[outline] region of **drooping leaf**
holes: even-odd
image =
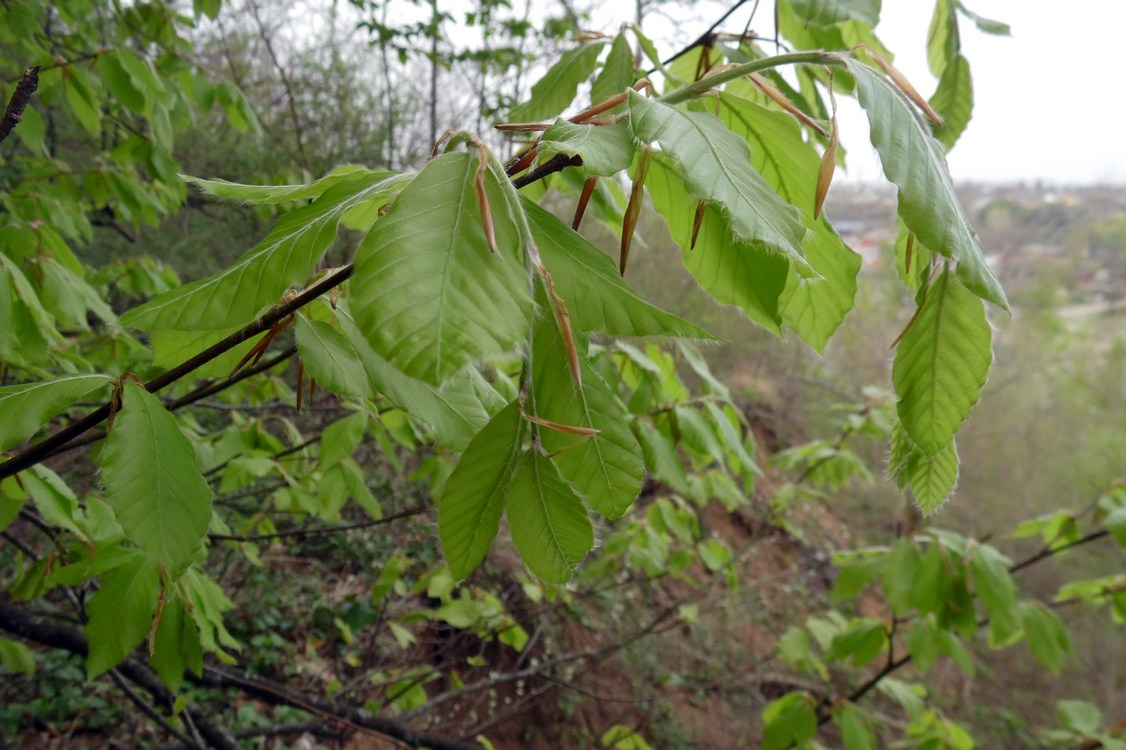
[[[874,28],[878,23],[881,7],[881,0],[788,0],[794,11],[806,22],[820,26],[827,26],[851,20],[861,21]]]
[[[169,595],[161,611],[160,619],[153,641],[154,649],[149,661],[150,665],[167,687],[174,692],[178,691],[183,682],[185,673],[189,669],[200,675],[202,668],[202,648],[199,637],[199,631],[192,619],[186,615],[182,599],[173,593]]]
[[[954,11],[955,0],[936,0],[928,31],[927,42],[927,50],[928,64],[933,75],[940,79],[948,63],[961,53],[960,36],[956,15]]]
[[[460,580],[468,576],[484,558],[498,530],[507,492],[520,459],[525,422],[521,417],[518,402],[514,401],[496,415],[469,444],[447,482],[445,491],[438,502],[439,532],[447,562],[455,579]]]
[[[116,415],[98,462],[108,495],[107,499],[128,538],[166,568],[173,579],[186,569],[199,549],[211,518],[211,491],[196,464],[195,452],[172,416],[156,397],[135,383],[125,383],[121,391],[122,405]]]
[[[659,143],[664,154],[675,160],[692,197],[721,206],[728,225],[739,239],[746,242],[755,242],[783,255],[800,266],[807,265],[800,246],[805,232],[796,209],[781,199],[752,166],[746,142],[731,132],[715,115],[676,108],[631,91],[629,124],[639,144]]]
[[[580,234],[572,230],[551,214],[530,201],[523,201],[523,207],[535,241],[545,265],[552,274],[556,291],[569,305],[572,325],[579,331],[595,331],[618,336],[677,336],[706,339],[711,338],[706,331],[687,321],[661,310],[638,297],[622,278],[610,257],[601,251]]]
[[[196,186],[202,191],[217,198],[254,204],[277,204],[286,202],[318,198],[328,189],[338,183],[355,179],[376,176],[377,181],[393,177],[395,173],[382,170],[375,171],[356,165],[343,165],[337,167],[323,177],[310,183],[297,185],[251,185],[235,183],[219,179],[209,180],[187,175],[180,175],[184,180]]]
[[[648,420],[643,418],[632,421],[632,428],[642,449],[645,465],[653,477],[667,485],[674,491],[682,495],[690,493],[685,467],[677,453],[675,443]]]
[[[989,642],[991,647],[998,648],[1008,643],[1020,633],[1022,626],[1017,598],[1017,588],[1009,571],[1010,561],[992,546],[979,544],[972,548],[968,565],[975,592],[989,614],[990,619]]]
[[[854,704],[850,702],[845,702],[836,707],[833,712],[833,720],[841,734],[845,750],[873,750],[877,747],[875,738],[868,724],[862,711]]]
[[[1059,674],[1071,649],[1070,641],[1066,630],[1055,613],[1038,602],[1021,602],[1019,606],[1022,625],[1029,648],[1035,658],[1052,674]]]
[[[432,160],[400,195],[374,232],[369,233],[357,250],[356,272],[348,288],[355,322],[376,353],[408,376],[438,386],[462,368],[484,355],[508,351],[525,337],[531,314],[531,302],[518,229],[507,207],[509,202],[491,169],[485,174],[486,189],[492,212],[498,252],[491,252],[485,233],[481,209],[473,187],[479,159],[465,152],[447,153]]]
[[[779,308],[779,300],[786,287],[790,266],[786,258],[757,243],[742,243],[734,239],[717,207],[707,206],[695,248],[691,247],[695,202],[685,189],[682,180],[659,159],[654,159],[647,183],[654,208],[664,217],[674,240],[681,246],[683,263],[703,288],[719,302],[737,306],[751,319],[776,333],[780,332],[781,314]]]
[[[883,74],[850,58],[846,65],[856,78],[858,96],[870,123],[872,143],[879,153],[884,173],[898,188],[898,212],[904,223],[925,247],[957,261],[958,278],[977,296],[1007,310],[1008,306],[1003,290],[987,264],[966,216],[957,198],[941,146],[904,95]]]
[[[991,330],[981,301],[973,296],[949,271],[945,271],[921,295],[920,308],[899,344],[893,368],[893,379],[898,397],[897,412],[906,434],[925,456],[932,456],[946,448],[978,399],[991,362]]]
[[[1007,36],[1011,35],[1011,27],[1006,23],[984,17],[968,9],[960,0],[956,0],[956,6],[959,13],[972,20],[977,28],[981,31],[988,34],[1000,36]]]
[[[601,41],[578,46],[565,52],[559,59],[532,88],[530,100],[516,107],[509,112],[508,118],[509,122],[530,122],[543,120],[559,115],[575,98],[579,86],[589,78],[597,66],[597,60],[606,42]]]
[[[624,31],[617,35],[611,45],[607,58],[602,67],[592,86],[591,94],[592,104],[596,105],[620,93],[633,84],[635,79],[634,56],[627,36]]]
[[[405,176],[372,173],[333,186],[310,205],[298,209],[281,218],[267,237],[234,264],[218,274],[169,291],[130,311],[121,318],[121,324],[143,329],[188,330],[209,330],[237,326],[247,323],[268,306],[279,302],[283,294],[291,285],[304,284],[320,259],[336,238],[338,222],[347,211],[380,195],[390,195],[402,185]]]
[[[807,230],[802,243],[806,259],[817,275],[806,277],[791,268],[780,302],[782,321],[820,353],[853,306],[857,287],[856,281],[861,265],[861,257],[847,247],[825,217],[813,218],[812,209],[819,165],[816,153],[803,139],[800,126],[788,115],[770,110],[733,94],[722,93],[720,116],[730,129],[748,141],[753,165],[778,194],[800,209],[803,224]]]
[[[812,738],[816,732],[818,724],[811,697],[805,692],[790,692],[767,705],[762,713],[765,726],[760,750],[781,750],[794,746],[801,746]]]
[[[597,126],[586,124],[576,124],[560,119],[543,133],[540,147],[541,159],[545,160],[558,153],[582,157],[584,171],[595,175],[612,176],[630,167],[636,150],[626,123],[622,122],[608,126]]]
[[[160,575],[157,561],[142,553],[135,551],[124,562],[102,574],[101,587],[86,607],[88,617],[85,632],[90,648],[86,663],[87,675],[92,679],[120,663],[149,633],[159,594]]]
[[[330,323],[319,320],[310,320],[299,314],[294,322],[298,352],[307,374],[329,390],[340,395],[359,397],[370,395],[370,384],[362,362],[348,338]]]
[[[3,417],[0,421],[0,450],[6,450],[39,430],[49,420],[82,398],[113,381],[104,375],[72,375],[48,381],[0,387],[0,413]]]
[[[629,427],[627,414],[613,392],[585,357],[585,352],[580,352],[581,386],[570,375],[569,359],[556,321],[545,314],[537,324],[533,336],[532,377],[532,397],[527,408],[537,417],[552,423],[596,431],[592,434],[581,436],[548,428],[540,429],[542,447],[554,457],[553,462],[561,474],[591,508],[608,518],[614,519],[623,515],[637,497],[645,471],[640,447]]]
[[[943,117],[943,125],[935,129],[935,137],[949,150],[963,133],[971,120],[973,107],[973,87],[969,63],[964,56],[958,55],[946,65],[937,89],[929,101],[931,106]]]
[[[360,334],[342,301],[337,310],[337,317],[362,363],[373,390],[387,398],[398,407],[429,424],[438,443],[456,451],[465,449],[471,440],[490,419],[490,414],[503,406],[503,400],[481,377],[471,366],[439,388],[407,376],[374,352],[364,336]]]
[[[900,470],[900,474],[910,488],[923,514],[930,515],[949,499],[956,487],[959,474],[959,460],[955,444],[952,440],[948,445],[932,455],[928,456],[917,450],[912,453],[905,464]]]
[[[569,580],[578,564],[594,545],[593,529],[582,501],[561,477],[553,461],[532,449],[522,459],[510,484],[507,496],[507,515],[513,540],[522,558],[532,572],[547,582],[562,584]]]

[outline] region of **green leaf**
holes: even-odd
[[[991,329],[981,303],[946,270],[924,291],[918,312],[898,346],[893,368],[893,380],[898,397],[897,412],[903,431],[926,457],[933,456],[945,450],[951,451],[953,437],[979,398],[992,359],[991,344]]]
[[[635,146],[625,122],[607,126],[598,126],[587,124],[575,124],[559,118],[554,124],[543,133],[540,146],[541,160],[545,160],[556,154],[562,153],[571,156],[581,156],[584,171],[600,176],[609,177],[629,168],[635,155]]]
[[[336,239],[338,221],[349,209],[382,195],[390,195],[404,181],[401,175],[386,177],[380,172],[334,185],[314,202],[282,217],[267,237],[234,264],[218,274],[166,292],[121,316],[121,324],[148,330],[209,330],[242,325],[250,321],[266,307],[277,304],[290,286],[304,284],[325,252]]]
[[[967,9],[961,1],[957,0],[956,5],[958,12],[970,19],[974,22],[976,27],[981,31],[988,34],[1000,36],[1007,36],[1011,35],[1011,27],[1005,23],[984,17]]]
[[[1096,732],[1101,728],[1102,717],[1098,708],[1086,701],[1070,700],[1063,700],[1056,703],[1058,716],[1062,726],[1079,734],[1088,735]]]
[[[1009,571],[1010,561],[993,547],[979,544],[971,550],[969,562],[969,569],[977,596],[985,607],[990,617],[989,643],[991,647],[998,648],[1010,642],[1021,630],[1020,612],[1017,605],[1017,589]]]
[[[33,434],[52,418],[64,411],[75,402],[111,382],[111,378],[101,375],[74,375],[48,381],[0,387],[0,412],[4,415],[0,423],[0,450],[6,450]]]
[[[949,499],[955,489],[959,473],[959,462],[955,441],[951,442],[929,457],[912,442],[898,422],[893,432],[892,460],[889,465],[889,472],[898,479],[900,488],[909,487],[924,515],[930,515]]]
[[[468,367],[439,388],[409,377],[397,369],[373,351],[365,338],[357,330],[344,304],[337,308],[337,317],[362,363],[374,390],[405,411],[429,424],[433,430],[437,442],[455,451],[464,450],[471,440],[489,420],[491,413],[503,406],[503,401],[474,368]]]
[[[525,421],[521,417],[519,403],[514,401],[496,415],[469,444],[446,484],[445,491],[438,502],[439,533],[450,572],[458,581],[466,578],[483,560],[498,530],[507,492],[520,459]]]
[[[629,124],[639,144],[659,143],[664,154],[676,161],[693,198],[718,205],[725,213],[729,227],[741,241],[758,243],[785,256],[800,266],[806,266],[801,244],[805,232],[796,209],[781,199],[752,166],[746,142],[730,131],[716,116],[709,113],[686,111],[649,99],[631,90]]]
[[[384,170],[372,170],[356,165],[343,165],[337,167],[323,177],[307,184],[291,185],[251,185],[235,183],[220,179],[208,180],[186,175],[180,175],[183,179],[195,185],[204,192],[219,198],[257,205],[263,204],[267,205],[295,201],[318,198],[331,187],[339,183],[359,178],[374,178],[379,181],[395,178],[397,173]],[[410,175],[397,175],[400,180],[409,179]]]
[[[4,638],[0,638],[0,663],[6,671],[27,676],[34,675],[36,668],[33,652],[22,643]]]
[[[569,357],[554,316],[544,314],[538,322],[533,335],[532,392],[528,408],[537,417],[557,424],[598,431],[589,435],[577,435],[548,428],[538,431],[542,447],[552,456],[559,471],[590,507],[608,519],[618,519],[628,510],[639,493],[645,470],[640,447],[629,428],[628,415],[613,392],[586,358],[581,348],[579,354],[582,385],[577,384],[571,374]]]
[[[513,540],[521,557],[535,575],[550,583],[564,584],[569,580],[578,564],[594,545],[593,529],[582,501],[561,477],[553,462],[535,450],[527,451],[515,472],[507,493],[507,515]]]
[[[74,64],[65,66],[62,70],[62,78],[65,98],[72,113],[81,126],[92,135],[98,135],[101,131],[101,123],[102,117],[100,97],[95,93],[90,79]]]
[[[363,397],[370,395],[370,384],[362,362],[348,338],[335,327],[324,321],[312,320],[300,314],[295,317],[295,330],[298,352],[307,375],[332,392],[346,396]]]
[[[884,649],[888,642],[883,623],[870,618],[861,618],[851,622],[847,629],[834,637],[825,658],[830,661],[851,658],[854,666],[861,667],[875,659]]]
[[[765,727],[760,750],[783,750],[795,745],[800,746],[811,739],[817,731],[817,718],[810,696],[803,692],[791,692],[768,704],[762,712]]]
[[[149,335],[152,351],[152,365],[167,369],[177,366],[222,340],[239,329],[236,326],[221,329],[200,331],[162,330],[150,330]],[[236,346],[193,371],[193,377],[204,378],[226,378],[256,342],[253,338]]]
[[[592,86],[591,100],[593,104],[598,104],[613,96],[623,92],[634,83],[636,74],[634,66],[634,56],[627,36],[624,31],[617,35],[611,45],[609,53],[602,67]]]
[[[936,0],[928,31],[927,42],[928,66],[935,77],[941,78],[948,63],[960,54],[960,33],[958,28],[957,17],[954,11],[955,0]]]
[[[938,86],[929,103],[944,119],[943,125],[935,129],[935,136],[949,151],[965,130],[972,118],[973,104],[973,85],[969,63],[964,56],[958,55],[948,63],[944,70]]]
[[[98,462],[110,504],[127,537],[165,567],[169,576],[175,579],[188,567],[201,545],[211,519],[211,491],[197,466],[194,450],[172,416],[156,397],[135,383],[125,383],[121,391],[122,405],[116,415]]]
[[[358,249],[355,274],[349,286],[354,319],[376,353],[410,377],[438,386],[464,367],[484,355],[508,351],[526,337],[532,307],[519,232],[497,177],[490,167],[485,179],[495,230],[497,253],[490,252],[474,185],[479,159],[464,152],[444,154],[432,160],[402,193],[374,231],[368,234]]]
[[[979,245],[956,195],[941,145],[934,139],[909,100],[881,73],[855,60],[846,59],[847,68],[856,76],[858,97],[870,123],[872,143],[879,153],[884,173],[898,188],[898,213],[907,227],[926,248],[958,261],[958,278],[977,296],[1008,311],[1008,305],[999,283],[987,265]]]
[[[753,165],[778,194],[800,210],[803,224],[807,230],[802,242],[805,258],[818,276],[805,277],[791,267],[780,303],[782,320],[817,351],[822,352],[828,340],[853,307],[861,261],[860,256],[846,246],[824,216],[815,219],[812,213],[821,158],[803,138],[801,127],[791,115],[770,110],[753,102],[725,92],[720,94],[720,117],[729,128],[748,142]]]
[[[1029,648],[1035,658],[1052,674],[1059,674],[1071,649],[1068,633],[1055,613],[1038,602],[1021,602],[1019,606],[1022,625]]]
[[[139,552],[134,552],[124,563],[106,572],[102,577],[101,586],[87,606],[88,621],[84,629],[89,646],[86,666],[88,678],[92,679],[120,663],[149,633],[160,590],[159,562]]]
[[[941,653],[939,638],[934,620],[931,616],[924,616],[917,619],[912,625],[907,640],[908,649],[917,669],[923,674],[927,672],[937,659]]]
[[[657,158],[651,164],[646,184],[655,208],[667,222],[673,239],[681,246],[683,264],[693,274],[700,285],[719,302],[739,307],[750,319],[776,333],[780,332],[781,316],[778,302],[786,287],[790,265],[784,256],[770,251],[760,243],[741,243],[732,236],[718,208],[710,205],[706,208],[695,248],[690,247],[696,202],[690,196],[679,178]]]
[[[186,616],[183,603],[179,596],[171,595],[165,603],[160,615],[153,643],[154,649],[149,661],[150,665],[167,687],[174,692],[178,691],[183,682],[186,670],[191,669],[199,675],[202,671],[202,648],[199,637],[199,631],[192,619]]]
[[[821,26],[827,26],[852,20],[862,21],[872,27],[878,25],[881,6],[881,0],[788,0],[794,12],[809,23]]]
[[[605,42],[595,42],[567,50],[560,58],[532,88],[530,100],[512,109],[507,117],[510,122],[531,122],[543,120],[558,115],[575,99],[579,86],[589,78],[597,66],[597,62]]]
[[[322,431],[321,440],[321,448],[318,463],[319,468],[324,470],[349,458],[361,442],[366,431],[368,416],[362,412],[355,412],[332,423]]]
[[[913,607],[913,593],[917,569],[919,564],[919,556],[913,540],[908,538],[898,540],[887,559],[882,574],[882,585],[888,602],[895,614],[902,615]]]
[[[866,720],[863,712],[854,704],[850,702],[845,702],[837,706],[833,712],[833,720],[840,732],[845,750],[873,750],[877,747],[875,738]]]
[[[653,476],[678,494],[687,495],[690,491],[684,466],[677,454],[675,444],[647,419],[639,418],[632,421],[633,431],[641,447],[645,465]]]
[[[613,260],[580,234],[572,230],[553,215],[530,201],[524,201],[523,206],[535,241],[545,265],[551,273],[557,294],[568,304],[572,326],[579,331],[596,331],[616,336],[676,336],[705,339],[712,338],[707,332],[690,322],[661,310],[638,297],[623,280]]]

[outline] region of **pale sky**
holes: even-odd
[[[1126,183],[1126,67],[1121,58],[1122,36],[1126,27],[1126,0],[963,0],[967,8],[983,16],[1009,23],[1012,37],[989,36],[979,31],[969,19],[959,18],[963,51],[971,65],[975,91],[974,118],[948,158],[955,180],[998,181],[1044,181],[1063,184]],[[937,86],[926,65],[926,36],[933,4],[928,0],[884,0],[878,36],[896,56],[895,64],[926,97]],[[849,150],[849,179],[871,181],[883,179],[860,112],[842,102],[841,126],[843,143]],[[726,4],[694,3],[693,15],[706,20],[680,21],[675,33],[682,40],[662,39],[662,47],[676,49],[675,42],[692,40],[717,16],[714,9]],[[762,34],[772,33],[772,1],[763,0],[751,28]],[[724,29],[740,31],[750,11],[750,2],[726,23]],[[669,23],[655,15],[644,24],[655,37]],[[613,4],[624,12],[628,6]]]

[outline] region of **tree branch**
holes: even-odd
[[[38,86],[38,78],[41,66],[32,66],[27,68],[11,97],[0,123],[0,142],[4,141],[11,133],[15,127],[22,119],[23,114]]]
[[[318,528],[298,529],[291,529],[269,534],[241,536],[237,535],[209,534],[209,539],[219,541],[254,542],[268,541],[277,539],[321,535],[363,529],[388,524],[401,519],[416,516],[428,511],[430,507],[416,507],[378,519],[352,524],[345,524]]]

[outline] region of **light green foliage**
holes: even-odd
[[[570,579],[578,563],[590,550],[594,542],[592,527],[583,504],[572,488],[560,476],[558,470],[552,461],[533,450],[526,453],[518,465],[507,492],[507,514],[514,543],[531,570],[547,582],[563,583]]]
[[[858,97],[870,123],[872,144],[879,153],[884,173],[899,189],[899,215],[907,227],[927,249],[956,260],[958,278],[977,296],[1007,310],[1008,305],[999,283],[988,266],[963,210],[956,198],[942,148],[905,95],[888,79],[874,69],[854,59],[847,62],[848,70],[856,77]]]
[[[630,92],[630,127],[639,144],[659,143],[663,153],[675,162],[691,194],[695,199],[717,204],[726,214],[730,228],[741,241],[759,243],[801,265],[805,264],[800,242],[804,233],[794,207],[781,200],[751,165],[746,142],[732,133],[714,115],[675,108],[646,98],[636,92]]]
[[[438,387],[463,367],[483,355],[508,351],[525,333],[532,313],[524,265],[524,245],[492,170],[484,177],[496,231],[496,252],[491,252],[482,221],[482,211],[472,187],[479,160],[467,153],[449,153],[432,160],[403,191],[378,226],[357,249],[356,271],[349,294],[357,326],[380,356],[408,376]]]
[[[596,68],[604,43],[596,42],[575,47],[565,52],[561,57],[532,88],[530,100],[512,109],[509,113],[509,122],[531,122],[548,119],[561,113],[574,99],[581,84],[589,78]]]
[[[850,440],[891,441],[890,471],[929,515],[952,495],[959,474],[955,436],[980,396],[993,357],[986,305],[1007,305],[955,195],[945,158],[973,114],[969,66],[960,49],[958,18],[1000,31],[953,0],[939,0],[928,46],[942,128],[928,124],[898,78],[867,63],[858,43],[878,51],[879,0],[788,0],[777,4],[779,28],[798,52],[773,56],[750,40],[709,53],[739,63],[694,83],[699,49],[663,69],[657,47],[636,29],[567,50],[506,119],[543,121],[537,167],[563,153],[583,160],[550,180],[572,193],[598,175],[589,211],[622,235],[649,199],[681,249],[683,265],[705,291],[777,335],[788,328],[820,353],[855,304],[860,258],[814,208],[830,111],[827,69],[837,96],[856,95],[871,124],[871,139],[899,196],[898,274],[918,305],[895,349],[895,401],[869,393],[840,420],[842,433],[776,449],[769,466],[786,484],[761,481],[768,445],[756,445],[746,395],[720,381],[687,339],[711,339],[704,328],[640,298],[602,250],[533,200],[549,194],[540,184],[520,194],[496,155],[467,132],[454,133],[416,172],[343,165],[319,177],[283,166],[232,181],[179,177],[183,127],[210,127],[212,105],[233,128],[254,128],[256,115],[231,82],[210,80],[193,59],[184,19],[160,3],[127,6],[96,35],[79,3],[5,8],[0,45],[31,61],[73,52],[40,45],[51,11],[73,31],[76,56],[47,66],[0,185],[0,360],[8,385],[0,389],[0,450],[11,450],[111,382],[118,382],[104,445],[92,452],[105,493],[59,462],[0,477],[0,528],[29,513],[52,532],[39,560],[20,552],[9,598],[54,607],[60,586],[96,592],[85,602],[88,676],[101,675],[149,641],[149,666],[183,702],[186,677],[244,647],[224,625],[236,606],[219,582],[268,574],[295,549],[346,551],[362,588],[318,591],[292,675],[332,673],[324,692],[372,686],[370,710],[425,712],[438,691],[464,690],[474,669],[494,667],[468,637],[520,655],[520,670],[562,681],[555,633],[534,618],[566,613],[597,634],[646,621],[643,605],[685,588],[693,594],[668,609],[670,622],[691,637],[711,637],[718,620],[708,603],[719,585],[747,591],[748,548],[713,524],[714,513],[740,513],[754,531],[798,535],[795,509],[871,481],[872,448]],[[948,658],[971,676],[982,614],[995,649],[1026,639],[1033,657],[1054,674],[1065,668],[1072,644],[1063,618],[1019,589],[1012,562],[994,546],[928,527],[885,546],[838,551],[832,607],[778,629],[778,667],[819,683],[769,702],[762,714],[761,748],[817,747],[819,727],[833,722],[847,750],[884,746],[969,748],[969,734],[938,711],[923,688],[888,676],[907,658],[923,673]],[[161,265],[129,261],[88,272],[76,249],[97,245],[96,222],[154,226],[185,201],[187,181],[219,201],[253,204],[258,220],[279,215],[264,239],[224,270],[182,286]],[[185,362],[279,304],[278,349],[295,345],[304,410],[296,415],[293,369],[226,380],[263,331],[153,394],[137,383]],[[1075,515],[1060,510],[1019,526],[1016,536],[1040,538],[1051,555],[1103,535],[1126,542],[1126,495],[1112,486],[1096,504],[1094,537]],[[247,586],[234,632],[249,639],[248,661],[289,658],[270,592]],[[1111,604],[1115,618],[1126,617],[1122,575],[1066,583],[1056,600]],[[359,648],[406,659],[435,644],[423,626],[460,636],[439,664],[371,666]],[[1100,737],[1101,718],[1077,702],[1060,709],[1068,733]],[[297,294],[330,274],[329,264],[353,271],[328,297],[297,308]],[[618,723],[590,741],[608,748],[648,748],[640,732]],[[526,572],[502,555],[470,580],[500,536],[503,518]],[[582,124],[557,117],[629,90],[627,101]],[[633,39],[654,64],[657,97],[637,90]],[[810,118],[799,118],[745,79],[752,72],[766,77]],[[0,662],[26,674],[36,661],[15,642],[0,639]],[[903,711],[893,722],[857,703],[874,687]],[[618,178],[640,176],[638,149],[653,149],[648,175],[631,195]],[[53,158],[67,138],[87,144],[80,159]],[[663,672],[653,689],[677,688],[694,677]],[[197,18],[227,12],[217,1],[193,2]],[[638,229],[631,269],[652,259]],[[637,584],[642,595],[619,600],[608,591]],[[370,25],[397,52],[397,30]],[[328,147],[314,127],[299,147]],[[445,21],[436,3],[426,39]],[[668,629],[659,620],[629,644]],[[453,60],[443,48],[430,63]]]
[[[100,388],[104,388],[111,380],[101,375],[75,375],[46,381],[0,388],[0,407],[5,417],[0,424],[0,450],[5,450],[35,433],[52,417],[67,409],[74,402]]]
[[[192,447],[173,418],[156,398],[134,383],[125,383],[121,392],[121,405],[98,461],[110,504],[127,537],[166,569],[167,574],[175,578],[186,569],[199,549],[211,518],[211,491],[201,476]]]

